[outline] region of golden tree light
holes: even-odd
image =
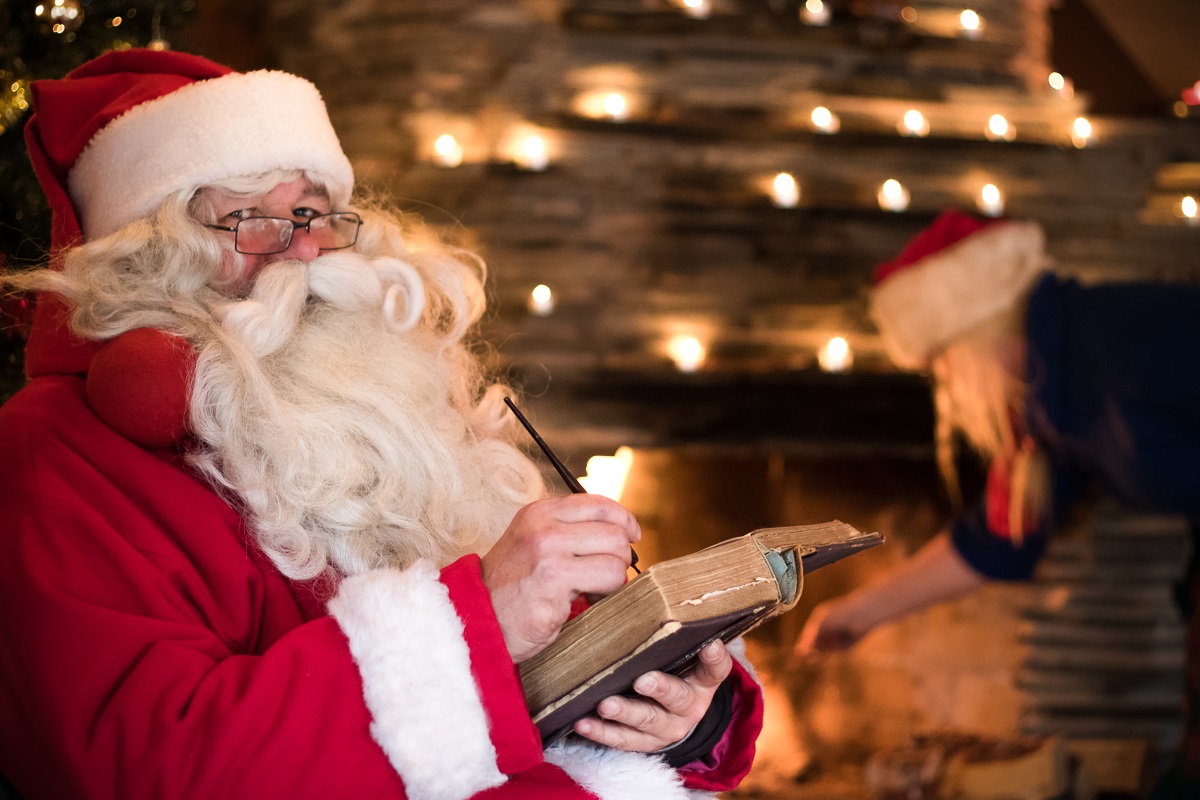
[[[999,114],[994,114],[989,118],[985,132],[988,139],[992,141],[1011,141],[1015,138],[1016,132],[1015,127],[1011,125],[1003,115]]]
[[[703,19],[707,18],[711,15],[713,7],[712,0],[674,0],[675,4],[682,9],[685,14],[694,18]]]
[[[705,346],[696,338],[692,336],[675,336],[668,342],[668,353],[679,371],[687,373],[694,372],[702,366],[705,360],[707,353]]]
[[[810,119],[814,129],[822,133],[831,134],[836,133],[840,128],[840,121],[839,117],[824,106],[817,106],[811,113]]]
[[[800,198],[800,188],[794,177],[790,173],[780,172],[773,180],[771,193],[774,204],[781,208],[793,208],[798,205]]]
[[[1189,195],[1182,198],[1179,209],[1181,215],[1189,225],[1196,225],[1200,220],[1198,216],[1198,207],[1196,199]]]
[[[849,370],[853,363],[853,353],[847,340],[839,335],[830,339],[821,349],[818,354],[818,363],[823,371],[834,373],[841,373]]]
[[[928,135],[930,131],[930,127],[927,119],[921,112],[915,109],[909,109],[905,113],[897,127],[900,133],[906,136],[924,137]]]
[[[807,25],[814,26],[826,26],[830,24],[831,20],[831,12],[828,5],[822,0],[806,0],[799,12],[801,21]]]
[[[548,167],[549,159],[545,138],[535,134],[529,136],[524,139],[519,150],[517,162],[522,168],[534,171],[543,171]]]
[[[995,184],[987,183],[982,188],[979,196],[977,200],[977,207],[980,212],[987,216],[994,217],[1002,216],[1005,207],[1003,194]]]
[[[976,39],[980,38],[984,26],[984,22],[981,16],[973,10],[969,9],[965,9],[960,13],[959,21],[961,33],[965,38],[972,39]]]
[[[443,134],[434,141],[434,159],[440,166],[451,168],[459,166],[463,159],[463,149],[455,137],[449,134]]]
[[[1087,146],[1093,135],[1093,130],[1090,121],[1086,118],[1081,116],[1076,118],[1072,125],[1072,131],[1071,138],[1073,145],[1077,148],[1081,149]]]
[[[546,284],[538,284],[531,292],[528,302],[528,308],[530,312],[538,316],[547,316],[554,311],[555,303],[555,299],[552,290]]]
[[[877,201],[881,209],[893,212],[903,212],[909,207],[910,199],[910,193],[898,180],[888,179],[882,184],[877,192]]]

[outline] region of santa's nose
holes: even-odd
[[[320,252],[319,244],[316,238],[304,228],[298,228],[293,233],[291,242],[286,250],[273,256],[275,260],[286,260],[290,259],[302,261],[306,263],[310,262],[317,258]]]

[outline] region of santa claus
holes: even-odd
[[[483,265],[387,209],[352,203],[353,176],[315,87],[296,76],[272,71],[237,73],[195,56],[130,50],[104,55],[58,81],[35,83],[28,149],[56,216],[51,268],[6,278],[11,287],[40,292],[27,352],[28,385],[0,410],[0,641],[0,770],[24,797],[154,797],[669,798],[730,789],[748,772],[761,717],[760,697],[748,671],[716,643],[687,679],[652,673],[636,682],[638,697],[610,697],[576,727],[573,743],[542,750],[514,666],[552,642],[578,597],[620,587],[639,528],[626,509],[599,496],[548,497],[501,398],[466,337],[484,310]]]

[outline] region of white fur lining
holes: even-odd
[[[603,800],[699,800],[716,796],[709,793],[684,788],[681,776],[660,758],[651,755],[614,750],[582,742],[571,741],[554,745],[545,751],[545,760],[561,768],[577,783]]]
[[[1044,250],[1044,234],[1037,222],[1009,221],[987,227],[950,246],[897,271],[876,286],[871,295],[871,315],[879,329],[889,354],[898,366],[912,369],[926,367],[934,354],[954,338],[1012,305],[1025,291],[1048,263]]]
[[[459,800],[505,782],[488,731],[488,722],[472,675],[463,626],[433,565],[421,560],[406,571],[378,570],[345,579],[328,608],[349,639],[351,651],[362,675],[365,700],[373,718],[371,731],[404,782],[407,795],[414,800]]]
[[[317,88],[309,82],[286,72],[264,71],[233,73],[193,83],[134,107],[106,125],[92,138],[71,169],[67,183],[86,238],[102,237],[151,212],[173,193],[210,185],[232,177],[252,175],[278,169],[303,170],[326,183],[336,206],[348,200],[353,182],[352,167],[343,152]]]

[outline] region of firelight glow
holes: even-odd
[[[690,336],[675,336],[668,344],[668,353],[679,371],[688,373],[696,371],[704,362],[706,355],[706,348],[697,338]]]
[[[905,113],[899,126],[899,131],[904,135],[922,137],[929,135],[930,127],[927,119],[921,112],[915,109],[909,109]]]
[[[888,178],[880,187],[877,193],[877,200],[881,209],[894,212],[903,212],[908,208],[910,201],[910,192],[897,180]]]
[[[818,353],[818,362],[822,370],[833,373],[846,372],[853,365],[853,353],[846,339],[839,336],[830,339]]]
[[[820,132],[829,134],[836,133],[840,128],[840,119],[826,107],[822,106],[818,106],[811,112],[811,121],[814,128]]]
[[[621,445],[613,456],[594,456],[588,459],[586,466],[586,474],[578,480],[590,494],[598,494],[619,502],[632,462],[634,452],[628,447]]]
[[[454,136],[446,133],[437,138],[434,144],[435,160],[442,166],[451,168],[459,166],[462,162],[463,156],[463,149]]]
[[[995,217],[1002,215],[1004,211],[1004,201],[1003,194],[995,184],[989,183],[982,187],[979,198],[977,202],[977,206],[980,212],[988,216]]]
[[[530,312],[538,316],[547,316],[554,310],[554,297],[550,288],[544,284],[539,284],[532,291],[529,299],[528,306]]]
[[[774,178],[772,190],[772,198],[775,205],[781,208],[793,208],[798,205],[800,197],[800,188],[793,176],[785,172],[781,172]]]

